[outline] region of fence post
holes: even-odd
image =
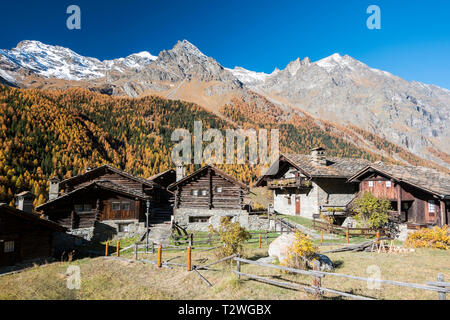
[[[380,236],[380,234],[378,230],[376,234],[376,238],[377,244],[378,244]]]
[[[212,245],[212,236],[210,232],[208,235],[208,244],[211,245]]]
[[[190,245],[187,249],[187,271],[191,271],[192,270],[191,265],[191,248]]]
[[[313,285],[317,287],[316,289],[315,287],[315,294],[317,298],[320,298],[321,296],[320,288],[321,286],[321,277],[314,277],[313,280]],[[319,261],[318,263],[317,259],[313,265],[313,270],[318,271],[319,269]]]
[[[162,245],[160,244],[158,248],[158,256],[157,265],[160,269],[162,266]]]
[[[322,245],[323,241],[323,231],[321,231],[321,238],[320,242]]]
[[[237,271],[240,272],[241,270],[241,268],[240,261],[237,261]],[[240,254],[238,252],[237,257],[238,258],[240,258]],[[240,275],[238,273],[238,279],[240,279]]]
[[[121,242],[117,241],[116,252],[116,256],[119,257],[120,255],[120,243]]]
[[[258,244],[258,248],[261,248],[261,234],[259,234]]]
[[[347,244],[349,244],[349,229],[347,226],[346,236]]]
[[[108,256],[109,254],[108,250],[109,252],[109,241],[107,241],[105,247],[105,256]]]
[[[439,301],[440,300],[446,300],[446,293],[444,292],[438,292]],[[444,275],[441,273],[439,273],[437,277],[437,281],[440,282],[444,282]],[[443,286],[442,288],[444,288]]]
[[[154,254],[154,243],[152,240],[152,249],[151,247],[152,251],[152,254]]]
[[[134,248],[135,261],[136,260],[138,260],[138,245],[136,241]]]

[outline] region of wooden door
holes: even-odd
[[[296,215],[300,215],[300,196],[295,196],[295,213]]]

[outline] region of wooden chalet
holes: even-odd
[[[207,165],[189,175],[170,185],[168,189],[174,192],[175,199],[174,206],[174,218],[177,223],[184,225],[192,229],[202,230],[210,224],[216,226],[219,224],[221,216],[237,217],[248,213],[244,210],[244,197],[249,190],[248,186],[232,177],[221,170],[211,165]]]
[[[51,179],[50,186],[49,201],[37,207],[36,210],[42,211],[50,220],[56,222],[77,234],[89,240],[96,236],[100,239],[108,238],[118,233],[140,233],[145,232],[145,225],[147,205],[147,201],[150,201],[150,213],[157,210],[164,211],[167,220],[170,220],[171,211],[166,202],[168,190],[151,180],[140,178],[108,165],[104,165],[97,168],[89,170],[82,174],[60,182],[56,179]]]
[[[375,197],[389,199],[394,210],[391,214],[400,221],[406,223],[409,228],[414,229],[429,225],[437,225],[441,226],[449,223],[450,187],[450,176],[444,173],[429,168],[410,166],[388,165],[381,162],[377,162],[366,167],[354,174],[348,181],[359,183],[359,191],[362,193],[370,191]]]
[[[303,216],[310,219],[321,214],[345,217],[348,210],[347,206],[356,195],[358,188],[357,183],[348,182],[347,179],[370,163],[366,160],[349,158],[327,157],[324,148],[319,147],[311,150],[311,155],[291,154],[281,154],[278,159],[254,185],[259,186],[266,186],[273,191],[273,207],[275,212],[283,214]]]
[[[10,207],[6,204],[0,202],[0,266],[10,266],[19,263],[23,263],[34,260],[47,258],[52,256],[54,234],[60,232],[65,233],[65,228],[53,222],[40,218],[39,215]]]

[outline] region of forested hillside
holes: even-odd
[[[132,173],[146,178],[154,174],[173,167],[170,152],[174,144],[170,139],[172,131],[177,128],[185,128],[192,132],[194,120],[202,120],[204,128],[227,129],[239,125],[245,128],[280,128],[280,143],[282,152],[308,153],[311,146],[324,145],[330,155],[349,157],[362,157],[373,161],[383,159],[374,152],[366,151],[344,140],[341,133],[331,126],[316,124],[312,118],[295,115],[287,119],[280,119],[284,116],[281,110],[273,109],[263,112],[245,103],[222,106],[221,111],[229,121],[207,111],[195,104],[149,96],[137,99],[112,97],[82,89],[71,89],[64,91],[47,91],[35,89],[17,89],[0,86],[0,202],[12,202],[15,194],[24,190],[31,190],[37,197],[35,204],[43,203],[46,199],[48,191],[48,178],[55,175],[62,179],[82,173],[87,166],[93,167],[108,163]],[[235,165],[222,168],[244,182],[251,183],[260,175],[259,168],[250,166]],[[189,166],[188,173],[195,167]]]

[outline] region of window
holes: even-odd
[[[79,213],[82,212],[87,212],[92,211],[92,205],[90,204],[75,204],[74,207],[75,212]]]
[[[190,216],[189,219],[189,223],[205,223],[209,222],[209,220],[210,216]]]
[[[435,211],[435,205],[433,201],[428,201],[428,212],[430,213],[434,213]]]
[[[6,241],[4,244],[4,253],[9,253],[14,252],[14,241]]]
[[[121,205],[122,210],[129,211],[130,209],[130,203],[128,202],[122,202]]]
[[[129,230],[129,225],[127,224],[119,224],[118,227],[119,230],[117,231],[122,232],[128,232]]]
[[[391,181],[386,181],[386,187],[389,188],[393,185],[392,184]]]
[[[222,187],[216,187],[215,190],[217,193],[222,193]]]
[[[374,183],[373,181],[368,181],[368,185],[369,187],[373,187]]]
[[[204,196],[208,195],[207,194],[207,190],[206,189],[202,189],[201,191],[201,195]]]
[[[115,211],[119,211],[120,209],[120,202],[113,202],[112,205],[112,210]]]
[[[191,191],[191,195],[196,196],[198,196],[198,190],[194,189],[192,190]]]

